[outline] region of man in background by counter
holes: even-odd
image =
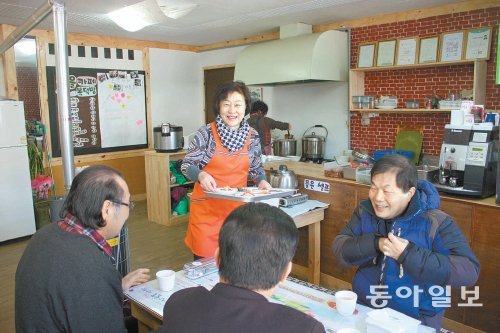
[[[291,261],[298,243],[298,231],[291,217],[278,208],[261,203],[251,203],[237,208],[226,218],[219,235],[219,246],[215,252],[215,259],[219,266],[220,281],[210,291],[201,286],[178,291],[169,298],[164,307],[164,322],[159,332],[192,333],[210,333],[229,332],[252,333],[256,332],[291,333],[324,333],[325,329],[321,323],[305,314],[284,305],[272,303],[268,301],[280,282],[285,280],[290,272],[292,265]]]
[[[149,280],[148,269],[139,269],[122,278],[112,263],[111,248],[106,240],[118,235],[129,215],[129,210],[133,208],[128,187],[122,175],[115,169],[101,165],[87,167],[75,177],[63,207],[65,218],[38,230],[29,243],[20,261],[16,272],[15,301],[16,332],[126,332],[122,307],[123,299],[123,290]]]
[[[291,131],[291,124],[284,122],[277,121],[271,118],[266,117],[268,110],[268,105],[262,101],[258,100],[254,102],[253,101],[250,113],[250,117],[248,120],[249,125],[253,127],[258,132],[261,144],[262,154],[271,155],[272,150],[271,147],[271,135],[270,131],[274,129],[286,130]]]
[[[434,305],[434,295],[438,300],[450,295],[446,291],[447,286],[456,287],[471,286],[476,283],[479,273],[479,263],[462,232],[450,216],[438,209],[440,205],[440,197],[435,187],[427,181],[417,179],[417,171],[414,165],[404,156],[397,154],[383,156],[371,170],[371,186],[369,192],[369,200],[362,201],[356,209],[350,221],[333,241],[333,251],[340,263],[349,266],[359,266],[352,283],[352,290],[358,294],[358,302],[371,307],[380,307],[387,306],[420,320],[423,324],[440,330],[445,308]]]

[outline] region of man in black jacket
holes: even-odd
[[[175,293],[168,299],[164,307],[164,321],[160,332],[185,333],[214,333],[227,332],[252,333],[259,332],[288,333],[324,333],[324,327],[320,322],[299,311],[286,306],[268,301],[280,282],[285,280],[291,270],[291,260],[298,244],[298,231],[291,217],[279,209],[262,203],[251,203],[234,210],[226,219],[219,235],[219,247],[216,251],[215,258],[219,265],[220,282],[209,291],[203,287],[186,288]]]

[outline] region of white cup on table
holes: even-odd
[[[347,290],[342,290],[335,293],[335,296],[336,308],[339,313],[344,316],[348,316],[353,314],[356,306],[357,298],[357,294],[351,291]]]
[[[159,288],[162,291],[169,291],[173,289],[175,284],[175,271],[171,270],[161,270],[156,273],[156,276]]]

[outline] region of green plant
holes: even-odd
[[[43,165],[43,153],[38,147],[36,143],[36,140],[30,141],[32,140],[28,140],[28,153],[31,179],[34,179],[36,175],[41,175],[45,173],[45,171]]]

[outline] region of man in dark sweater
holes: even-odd
[[[262,203],[251,203],[237,208],[226,218],[219,235],[219,247],[214,254],[219,267],[220,282],[209,291],[203,287],[186,288],[175,293],[168,299],[164,307],[164,322],[159,332],[186,333],[214,333],[227,332],[252,333],[259,332],[288,333],[324,333],[324,326],[315,319],[295,309],[268,301],[280,282],[286,279],[291,270],[291,260],[298,244],[298,231],[291,217],[279,209]]]
[[[270,131],[274,129],[286,130],[291,131],[291,124],[284,122],[277,121],[271,118],[266,117],[268,110],[267,104],[259,100],[252,103],[250,114],[250,118],[248,120],[249,125],[253,127],[258,132],[261,145],[262,154],[271,155],[272,150],[271,147],[271,135]]]
[[[122,309],[123,289],[146,281],[149,277],[146,269],[139,269],[122,278],[113,264],[110,245],[105,241],[117,236],[129,215],[129,209],[133,208],[127,184],[119,172],[107,166],[90,166],[75,177],[63,208],[65,215],[64,219],[40,229],[29,243],[19,263],[16,273],[15,300],[16,332],[126,332]]]

